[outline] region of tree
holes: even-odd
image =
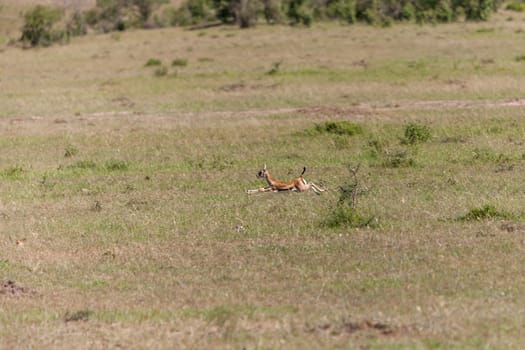
[[[53,42],[61,39],[63,35],[63,32],[53,30],[53,26],[61,19],[62,13],[60,9],[40,5],[38,5],[24,15],[25,22],[22,31],[21,41],[28,42],[33,46],[43,45],[45,46],[49,45]]]

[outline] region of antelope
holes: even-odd
[[[294,191],[303,192],[308,190],[312,188],[316,194],[321,194],[319,193],[326,191],[323,189],[311,182],[309,184],[303,177],[306,170],[305,166],[300,176],[290,181],[286,182],[280,181],[272,178],[270,174],[267,169],[266,164],[264,166],[257,174],[257,178],[264,178],[269,186],[252,190],[245,191],[250,194],[261,192],[271,192]]]

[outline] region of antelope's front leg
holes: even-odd
[[[262,192],[267,192],[272,191],[272,188],[270,187],[266,187],[268,188],[262,188],[251,190],[246,190],[247,195],[248,194],[252,194]]]
[[[311,187],[316,193],[324,192],[327,190],[322,188],[321,188],[315,184],[314,183],[310,183]]]

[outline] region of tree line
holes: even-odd
[[[120,31],[132,28],[148,28],[172,26],[202,26],[218,24],[230,24],[246,28],[254,26],[261,21],[271,24],[282,24],[310,26],[313,22],[333,20],[350,24],[360,22],[376,25],[387,26],[398,21],[407,21],[419,23],[440,23],[462,20],[484,21],[501,6],[503,0],[186,0],[177,8],[170,5],[168,0],[98,0],[93,8],[81,12],[65,13],[64,9],[39,5],[24,14],[24,23],[20,40],[32,46],[49,45],[54,42],[67,40],[72,36],[85,35],[90,30],[100,32]]]

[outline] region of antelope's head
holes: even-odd
[[[267,173],[267,168],[265,163],[263,169],[260,170],[257,174],[257,178],[266,178],[268,171]]]

